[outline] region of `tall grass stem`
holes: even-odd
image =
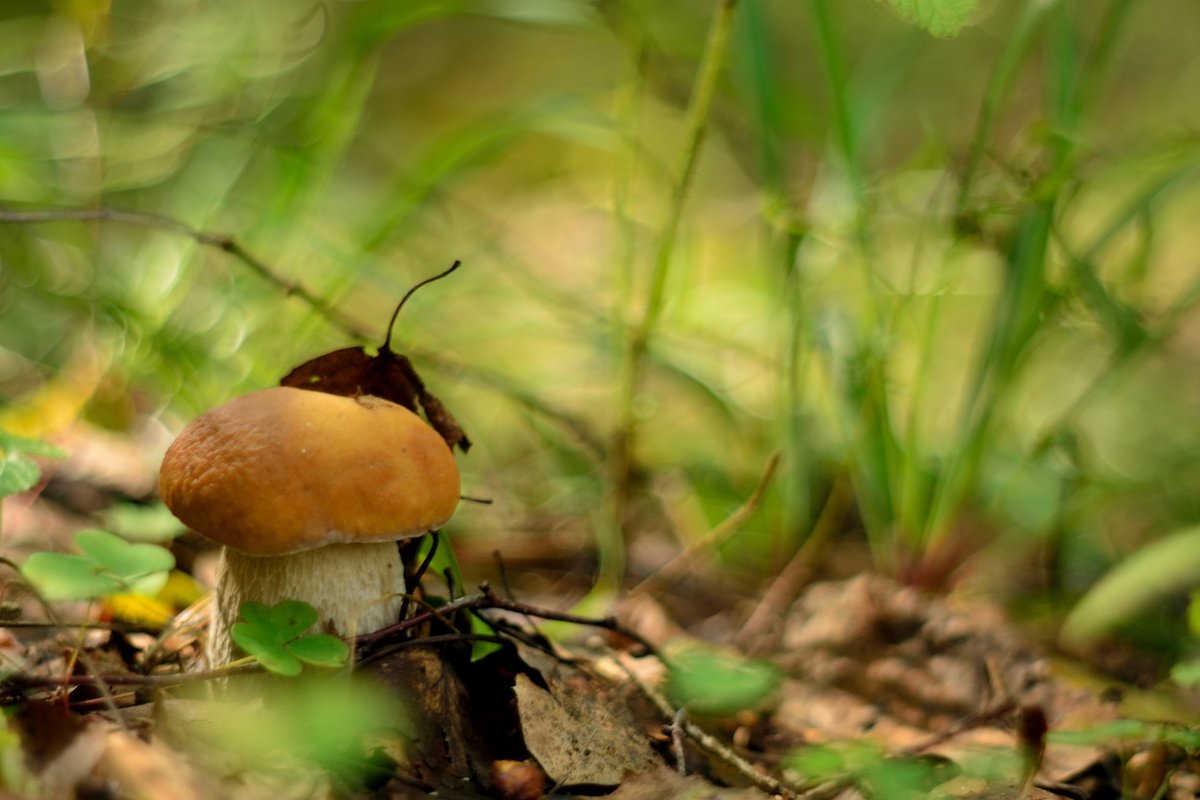
[[[636,445],[638,422],[635,406],[645,366],[645,357],[664,308],[668,273],[674,256],[680,224],[708,126],[710,112],[727,54],[737,0],[720,0],[710,24],[708,35],[687,109],[685,135],[665,220],[661,228],[641,314],[628,330],[622,354],[616,401],[617,422],[610,453],[611,496],[610,529],[601,532],[600,537],[612,537],[612,542],[597,541],[600,557],[598,587],[614,588],[623,579],[624,563],[614,542],[625,540],[624,520],[629,498],[633,456]]]

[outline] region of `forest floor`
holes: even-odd
[[[358,643],[355,670],[369,693],[342,696],[345,672],[308,682],[254,674],[213,679],[203,659],[204,598],[154,623],[135,621],[112,602],[46,609],[13,577],[6,582],[1,691],[9,728],[0,741],[0,796],[103,798],[505,798],[605,796],[620,800],[793,797],[1180,798],[1200,794],[1196,698],[1170,692],[1128,665],[1121,681],[1053,651],[983,600],[962,594],[932,595],[864,571],[799,587],[785,601],[712,604],[715,588],[693,584],[638,587],[620,599],[613,619],[574,619],[551,594],[529,600],[485,587],[450,607],[458,610]],[[60,548],[112,494],[112,480],[70,470],[70,460],[36,491],[6,506],[5,541]],[[672,684],[689,662],[718,702],[678,706]],[[206,577],[206,552],[186,536],[172,544],[181,573]],[[465,575],[496,574],[487,556],[459,553]],[[497,646],[483,657],[475,646],[482,638]],[[102,463],[117,464],[120,451],[107,448]],[[543,553],[546,560],[569,559],[570,553]],[[120,480],[146,481],[132,468]],[[16,562],[26,553],[5,551]]]

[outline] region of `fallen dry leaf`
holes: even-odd
[[[107,735],[104,751],[96,767],[97,777],[121,787],[121,795],[146,800],[202,800],[213,795],[216,785],[204,785],[200,778],[181,754],[168,748],[159,741],[145,742],[125,732],[114,730]]]
[[[585,678],[581,675],[563,679],[554,674],[546,675],[547,688],[540,687],[526,674],[516,676],[515,689],[522,730],[529,752],[536,758],[552,781],[565,786],[616,786],[628,775],[648,770],[662,763],[650,745],[643,727],[639,726],[628,711],[619,686],[605,685],[598,679]]]
[[[652,770],[629,776],[618,789],[608,796],[610,800],[767,800],[770,796],[755,788],[730,788],[716,787],[708,781],[696,776],[685,776],[661,765]]]

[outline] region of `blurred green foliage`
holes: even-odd
[[[378,746],[414,736],[414,730],[401,703],[379,686],[351,675],[332,677],[325,675],[261,684],[254,691],[233,682],[224,700],[204,702],[204,725],[184,717],[174,723],[170,716],[181,706],[169,704],[164,714],[168,724],[187,724],[186,746],[198,759],[217,758],[249,773],[283,776],[293,784],[317,780],[314,773],[321,771],[332,777],[339,788],[360,789],[378,779],[382,769],[384,781],[394,763],[372,751]]]
[[[262,2],[15,0],[0,12],[0,201],[5,209],[116,208],[163,215],[199,230],[228,234],[285,280],[300,283],[380,341],[391,307],[408,286],[458,257],[467,267],[417,295],[402,316],[396,341],[478,444],[463,461],[466,493],[495,498],[495,506],[465,505],[450,528],[454,536],[585,544],[611,537],[612,447],[636,423],[622,527],[638,565],[648,542],[688,543],[720,521],[748,495],[769,456],[780,451],[784,465],[755,519],[721,549],[726,572],[753,580],[779,566],[809,534],[839,484],[851,488],[854,511],[835,527],[869,543],[877,563],[915,581],[938,585],[967,566],[1013,594],[1075,595],[1140,545],[1200,518],[1196,232],[1200,58],[1190,40],[1200,9],[1184,0],[1144,8],[1127,0],[985,3],[955,39],[935,39],[880,3],[739,1],[689,195],[672,197],[714,4],[563,0]],[[351,333],[223,251],[164,225],[79,220],[0,225],[0,392],[9,415],[72,399],[87,418],[116,428],[149,409],[172,426],[238,392],[271,384],[300,361],[350,342]],[[653,292],[654,260],[673,210],[681,212],[641,370],[626,410],[617,394],[622,356]]]
[[[968,775],[1010,778],[1017,773],[1016,759],[1011,752],[996,750],[967,754],[962,768],[952,761],[934,756],[896,757],[889,755],[876,745],[865,741],[811,746],[792,754],[785,764],[785,769],[799,775],[812,784],[834,781],[852,785],[868,798],[883,800],[928,797],[935,788],[964,773]]]
[[[723,652],[714,648],[692,646],[667,653],[666,660],[668,667],[667,695],[674,707],[683,708],[693,715],[730,717],[763,703],[779,686],[781,679],[778,669],[771,662],[748,660],[729,652]]]
[[[13,435],[0,429],[0,502],[5,497],[28,490],[36,484],[41,475],[40,467],[30,456],[39,456],[45,458],[63,458],[64,454],[61,449],[42,441]]]

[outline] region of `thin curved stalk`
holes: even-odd
[[[605,592],[620,584],[624,570],[623,542],[624,538],[623,521],[631,487],[632,462],[638,431],[638,421],[634,409],[636,396],[642,382],[647,354],[665,305],[667,279],[675,251],[684,210],[708,127],[709,117],[719,78],[725,63],[737,0],[720,0],[711,22],[706,43],[687,110],[686,132],[665,221],[662,226],[641,313],[629,330],[623,349],[616,400],[617,422],[610,449],[611,505],[609,520],[598,539],[600,567],[597,588]]]

